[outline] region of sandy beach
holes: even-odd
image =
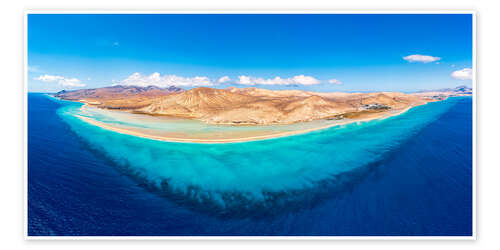
[[[225,143],[233,143],[253,141],[269,139],[297,135],[329,128],[337,126],[360,122],[366,122],[379,119],[386,119],[386,118],[402,114],[413,107],[409,107],[391,113],[387,112],[375,113],[370,117],[362,117],[354,119],[349,119],[339,120],[339,122],[330,124],[325,126],[320,126],[313,128],[303,129],[292,131],[281,132],[257,136],[246,136],[231,138],[217,139],[195,138],[185,138],[181,136],[176,137],[157,135],[136,130],[132,128],[126,128],[114,126],[91,118],[79,115],[73,115],[84,121],[98,127],[115,132],[154,140],[170,142],[193,143],[204,143],[208,144]],[[85,105],[80,108],[85,109],[86,105]]]
[[[271,90],[256,88],[237,88],[231,87],[222,89],[199,87],[188,90],[178,90],[171,92],[170,89],[118,86],[78,91],[69,91],[56,94],[55,96],[67,100],[75,101],[84,104],[80,109],[81,113],[73,114],[87,123],[116,132],[156,140],[174,142],[203,143],[229,143],[261,140],[301,134],[356,122],[364,122],[398,115],[415,106],[423,105],[436,100],[427,96],[418,96],[397,92],[348,93],[340,92],[323,93],[298,90]]]

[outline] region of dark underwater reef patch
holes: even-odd
[[[390,156],[391,152],[385,153],[383,159],[341,174],[331,175],[323,180],[315,182],[309,187],[301,189],[290,189],[277,192],[273,191],[249,192],[233,191],[217,191],[205,190],[197,186],[189,185],[182,190],[170,184],[171,179],[150,180],[146,174],[132,167],[127,161],[114,159],[97,145],[92,145],[82,137],[75,133],[82,143],[82,147],[103,159],[119,172],[135,181],[139,187],[157,195],[163,197],[176,204],[192,210],[205,213],[220,218],[234,219],[249,218],[263,218],[296,212],[305,209],[313,208],[326,200],[333,199],[342,194],[348,193],[366,177],[371,174],[376,174],[379,165]]]
[[[165,198],[174,203],[192,210],[206,213],[221,218],[253,218],[266,217],[293,212],[314,207],[326,200],[334,199],[340,195],[348,192],[370,174],[376,174],[379,165],[390,158],[392,154],[398,153],[396,149],[416,136],[423,127],[430,125],[431,121],[418,129],[408,131],[409,135],[399,139],[397,145],[386,145],[386,149],[378,153],[378,158],[364,165],[340,174],[330,175],[304,188],[298,189],[286,189],[278,191],[268,191],[264,190],[252,192],[232,191],[219,191],[209,190],[187,183],[181,188],[171,183],[177,180],[156,177],[152,179],[148,177],[147,173],[134,167],[124,158],[118,159],[108,154],[102,146],[90,142],[72,129],[73,133],[82,141],[83,148],[89,150],[99,157],[104,159],[120,173],[129,177],[141,187],[150,192]],[[377,152],[377,149],[365,149],[372,151]],[[437,120],[439,115],[432,120]]]

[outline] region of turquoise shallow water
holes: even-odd
[[[73,116],[81,104],[70,104],[58,110],[58,114],[70,125],[72,129],[92,147],[125,168],[137,178],[144,180],[157,189],[189,197],[192,201],[207,202],[222,207],[226,207],[241,203],[250,204],[276,203],[276,199],[288,200],[286,193],[295,195],[306,190],[315,190],[319,186],[334,186],[342,181],[339,177],[346,173],[353,172],[383,159],[384,155],[396,148],[408,138],[412,137],[419,129],[436,119],[454,105],[453,100],[415,107],[404,114],[381,120],[344,125],[300,135],[251,142],[220,144],[174,143],[151,140],[117,133],[88,124]]]
[[[217,139],[240,138],[267,135],[285,132],[301,130],[329,126],[338,123],[338,121],[332,120],[319,120],[292,124],[272,125],[263,125],[259,126],[245,125],[234,126],[228,125],[212,125],[201,121],[186,119],[163,117],[135,114],[127,112],[110,110],[105,110],[93,107],[87,107],[83,110],[75,109],[71,109],[71,112],[101,122],[105,123],[114,127],[131,129],[147,134],[167,137],[205,139]]]
[[[456,98],[415,108],[405,114],[385,120],[346,126],[291,137],[235,144],[195,144],[159,142],[119,134],[87,124],[71,115],[81,104],[50,99],[40,94],[28,94],[28,234],[32,236],[43,235],[65,235],[72,236],[99,235],[147,236],[200,235],[362,236],[472,236],[473,215],[472,126],[472,97]]]

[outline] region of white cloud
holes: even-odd
[[[238,82],[239,84],[252,85],[254,84],[249,76],[239,76],[239,80]]]
[[[327,81],[329,82],[327,83],[339,85],[343,83],[339,80],[335,79],[331,79]]]
[[[144,76],[136,72],[125,79],[121,81],[116,81],[115,84],[127,85],[144,86],[148,86],[152,85],[160,87],[179,86],[212,86],[213,82],[207,77],[203,76],[190,77],[192,78],[173,75],[165,75],[161,76],[158,72],[156,72],[148,76],[144,75]]]
[[[440,57],[435,57],[427,55],[425,55],[413,54],[415,55],[411,55],[403,57],[403,59],[409,62],[420,62],[427,63],[437,61],[441,59]]]
[[[231,80],[229,76],[224,76],[220,78],[219,77],[218,83],[222,83],[227,82]]]
[[[321,82],[313,77],[302,75],[297,75],[299,76],[295,76],[292,78],[295,84],[310,85],[318,84]]]
[[[315,78],[310,76],[300,75],[295,76],[291,78],[282,78],[278,76],[274,78],[270,79],[259,78],[248,76],[241,75],[243,76],[239,76],[239,79],[237,83],[247,85],[253,85],[257,84],[266,85],[289,85],[294,84],[307,85],[311,85],[318,84],[321,82]]]
[[[470,68],[465,68],[461,70],[459,70],[452,72],[451,77],[452,77],[459,80],[472,80],[473,74],[472,69]]]
[[[81,87],[85,86],[79,79],[75,78],[68,78],[61,76],[53,75],[49,75],[45,74],[33,79],[45,82],[53,82],[57,83],[62,86],[67,87]]]
[[[45,82],[53,82],[58,81],[63,79],[65,78],[61,76],[47,75],[42,75],[34,79],[37,80]]]
[[[73,87],[82,87],[86,85],[82,83],[81,83],[79,79],[73,78],[65,78],[61,80],[59,80],[59,83],[64,86]]]
[[[42,73],[42,72],[39,68],[38,66],[28,66],[28,70],[29,72],[38,73]]]

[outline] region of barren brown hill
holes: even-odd
[[[276,91],[264,89],[254,88],[256,87],[242,88],[230,87],[225,90],[228,90],[234,93],[236,93],[254,96],[265,97],[290,97],[294,96],[299,97],[306,97],[311,95],[312,94],[306,91],[294,90],[284,90]]]
[[[154,100],[152,104],[137,111],[140,112],[156,115],[162,115],[195,118],[201,118],[219,113],[229,109],[234,109],[246,104],[252,103],[258,101],[259,98],[251,96],[235,93],[225,90],[201,87],[200,87]]]
[[[154,99],[160,97],[183,91],[182,89],[172,86],[168,88],[161,88],[154,86],[143,87],[135,86],[129,86],[117,85],[117,86],[89,89],[66,91],[64,90],[57,93],[53,96],[67,100],[81,101],[101,108],[116,109],[136,109],[150,105]]]
[[[201,120],[213,124],[256,124],[260,125],[271,124],[284,124],[321,119],[339,119],[345,115],[362,112],[363,114],[370,113],[388,112],[392,109],[401,110],[412,106],[424,104],[431,100],[425,98],[399,93],[388,92],[384,93],[319,93],[294,90],[275,91],[253,88],[240,88],[215,89],[202,87],[156,99],[150,105],[135,111],[147,114],[189,118]]]
[[[166,89],[155,87],[115,86],[106,88],[59,92],[55,96],[64,99],[81,101],[91,106],[114,109],[122,109],[144,114],[194,119],[200,120],[211,124],[228,124],[232,125],[251,124],[257,125],[276,124],[285,124],[322,119],[338,119],[358,117],[379,117],[386,113],[405,109],[414,106],[421,105],[434,100],[424,96],[392,92],[364,93],[324,93],[295,90],[284,90],[278,91],[254,88],[234,88],[220,89],[201,87],[185,91],[174,87]]]

